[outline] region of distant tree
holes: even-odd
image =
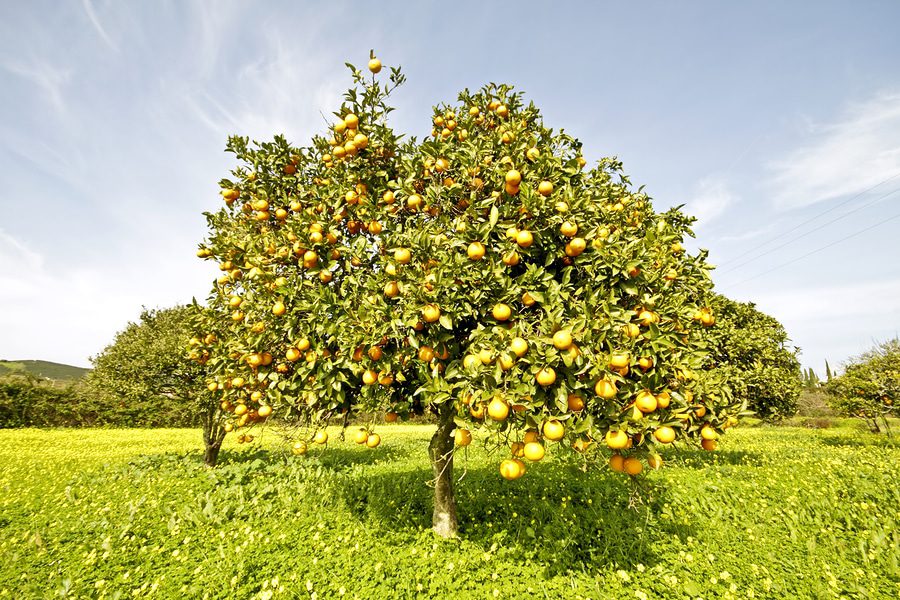
[[[138,322],[133,322],[117,334],[113,342],[92,360],[94,367],[85,382],[88,392],[96,401],[117,407],[118,421],[137,426],[183,426],[202,425],[205,447],[205,464],[215,466],[225,433],[217,401],[205,386],[207,374],[204,355],[198,350],[189,351],[189,346],[198,347],[203,341],[191,335],[202,310],[194,304],[164,309],[143,311]]]
[[[827,383],[831,381],[833,377],[833,373],[827,360],[825,362],[826,379]]]
[[[813,369],[810,367],[802,371],[802,378],[803,388],[811,390],[816,389],[820,386],[820,381],[817,375]]]
[[[795,414],[802,385],[798,349],[789,345],[789,339],[783,325],[774,318],[757,310],[754,304],[737,302],[716,294],[710,306],[717,316],[717,329],[710,330],[712,348],[711,359],[715,366],[728,374],[728,380],[736,397],[744,399],[749,409],[757,413],[760,417],[769,419],[786,417]]]
[[[842,375],[832,378],[826,386],[833,407],[847,415],[863,419],[873,432],[890,431],[888,417],[898,414],[897,404],[900,399],[900,339],[896,338],[880,344],[867,352],[849,361]]]

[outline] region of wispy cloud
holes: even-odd
[[[798,208],[840,197],[859,193],[900,172],[900,92],[880,94],[866,101],[849,106],[838,120],[830,123],[809,123],[810,138],[807,143],[768,165],[771,173],[769,184],[776,208],[783,210]]]
[[[780,224],[777,220],[765,226],[740,233],[739,234],[718,236],[717,241],[722,242],[736,242],[752,240],[771,232]]]
[[[693,197],[686,204],[685,211],[698,218],[696,228],[704,227],[722,215],[731,206],[737,202],[738,198],[730,189],[726,181],[719,177],[711,176],[702,179],[697,183]]]
[[[48,101],[58,113],[63,113],[67,110],[63,92],[64,87],[68,84],[72,76],[72,69],[57,67],[48,61],[35,58],[29,60],[15,59],[3,56],[0,60],[0,68],[26,80],[37,86]]]
[[[85,12],[92,26],[106,45],[116,52],[119,50],[117,45],[111,38],[102,24],[96,13],[95,9],[91,0],[82,0],[82,4]]]

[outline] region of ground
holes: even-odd
[[[375,451],[337,440],[335,429],[327,451],[315,447],[307,457],[291,457],[280,439],[270,434],[247,446],[226,442],[221,467],[211,471],[200,466],[200,432],[193,430],[2,430],[0,441],[0,598],[82,597],[381,598],[449,597],[466,598],[769,598],[900,598],[900,446],[852,427],[820,430],[764,427],[734,429],[714,454],[688,449],[666,453],[667,466],[635,483],[604,468],[584,473],[580,464],[554,448],[520,480],[506,483],[496,471],[501,454],[489,454],[478,441],[457,458],[461,537],[452,541],[437,540],[430,531],[427,444],[430,426],[379,426],[384,442]]]

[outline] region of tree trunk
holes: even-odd
[[[438,408],[439,423],[429,445],[429,453],[433,469],[434,479],[434,491],[433,529],[437,535],[446,538],[456,537],[458,530],[458,523],[453,481],[453,460],[454,440],[452,434],[454,427],[452,402],[447,401]]]
[[[201,417],[205,449],[204,456],[204,464],[211,468],[216,466],[220,449],[226,433],[215,417],[216,417],[217,408],[210,408],[203,412]]]

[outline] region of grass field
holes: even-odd
[[[669,453],[665,470],[652,473],[637,485],[605,468],[587,473],[557,451],[518,481],[504,482],[495,471],[499,457],[473,447],[458,460],[461,539],[441,542],[430,533],[430,494],[425,446],[430,430],[427,426],[382,426],[383,445],[374,451],[337,441],[303,458],[290,457],[274,434],[250,446],[226,446],[220,469],[201,468],[197,430],[3,430],[0,438],[0,597],[371,598],[455,597],[460,598],[900,598],[900,446],[855,429],[754,428],[734,430],[714,454],[688,450]]]

